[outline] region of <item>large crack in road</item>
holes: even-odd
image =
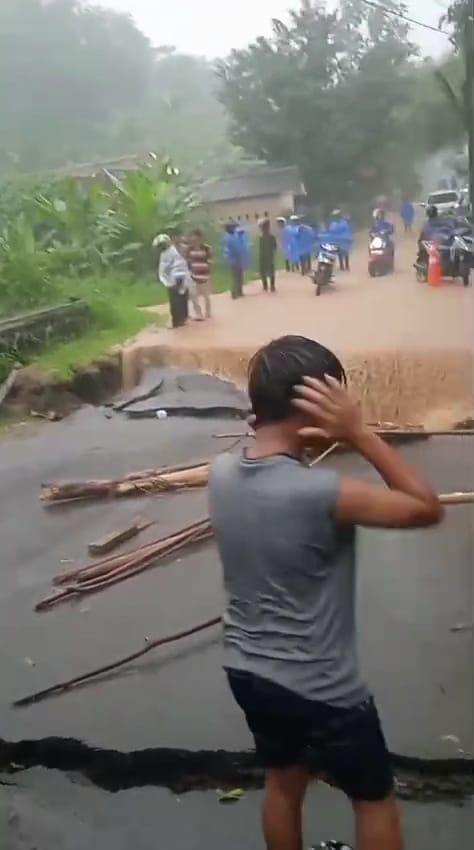
[[[251,751],[203,750],[194,751],[176,748],[150,748],[127,752],[93,747],[72,738],[49,737],[44,739],[9,742],[0,739],[0,770],[4,775],[13,774],[36,767],[58,770],[67,774],[80,774],[91,783],[111,793],[148,785],[166,788],[180,794],[191,791],[212,789],[216,787],[254,789],[262,788],[263,772]],[[469,759],[423,760],[393,754],[396,773],[396,792],[401,799],[423,802],[446,801],[463,801],[474,793],[474,761]]]

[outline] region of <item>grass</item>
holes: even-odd
[[[79,297],[83,299],[90,305],[92,313],[92,321],[90,329],[82,336],[65,342],[57,341],[53,342],[40,354],[30,360],[44,372],[54,372],[58,378],[67,380],[78,367],[93,362],[113,348],[135,335],[144,327],[161,322],[159,315],[151,316],[141,308],[167,303],[167,293],[164,287],[159,285],[152,276],[138,279],[118,275],[110,277],[72,280],[68,279],[61,282],[60,291],[64,298]],[[219,293],[229,290],[229,274],[225,266],[216,263],[213,272],[213,292]],[[256,277],[254,270],[249,270],[249,279]]]

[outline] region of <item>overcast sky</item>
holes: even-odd
[[[156,45],[166,44],[175,46],[181,51],[214,57],[227,54],[233,47],[242,47],[257,36],[268,33],[270,18],[282,16],[289,7],[297,7],[299,0],[236,0],[232,3],[227,3],[223,0],[95,0],[102,5],[131,13],[139,26]],[[407,0],[412,16],[435,26],[450,0]],[[445,49],[446,40],[443,36],[415,27],[412,35],[421,45],[424,53],[438,54]]]

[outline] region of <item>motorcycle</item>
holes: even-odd
[[[334,268],[339,252],[337,246],[331,243],[322,243],[318,252],[316,269],[313,270],[311,276],[316,288],[315,293],[318,297],[321,293],[322,289],[330,285],[333,279]]]
[[[472,230],[468,229],[460,231],[455,231],[451,234],[440,234],[436,240],[441,262],[441,272],[443,277],[455,279],[460,277],[465,287],[469,286],[471,270],[474,266],[474,243]],[[429,241],[422,240],[419,244],[419,254],[415,265],[417,281],[426,282],[428,278],[428,269],[430,245]]]
[[[369,251],[368,272],[371,277],[383,276],[394,271],[394,256],[393,245],[387,237],[379,234],[371,234],[369,245]]]

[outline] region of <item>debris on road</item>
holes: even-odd
[[[209,465],[206,461],[191,464],[165,468],[156,470],[150,469],[132,473],[120,479],[89,480],[80,482],[46,483],[42,485],[40,499],[46,503],[60,503],[93,499],[105,499],[160,492],[166,492],[205,486],[207,484]]]
[[[128,541],[139,535],[139,534],[153,525],[155,521],[149,521],[145,522],[138,519],[127,527],[109,534],[98,541],[89,543],[88,548],[89,553],[93,556],[98,556],[106,554],[112,551]]]
[[[213,533],[209,519],[207,518],[171,534],[147,544],[131,552],[114,556],[90,563],[79,569],[65,572],[55,578],[54,583],[58,590],[36,604],[35,611],[44,611],[70,598],[96,592],[136,575],[153,566],[158,562],[190,545],[210,539]]]
[[[218,798],[220,803],[224,804],[229,803],[234,803],[240,801],[245,795],[245,791],[241,788],[235,788],[235,789],[224,791],[221,789],[217,789]]]
[[[110,673],[142,657],[158,647],[182,640],[218,625],[222,622],[222,617],[217,617],[198,625],[166,637],[147,642],[145,647],[119,660],[87,673],[57,684],[13,702],[14,708],[25,707],[39,702],[49,697],[60,694],[87,683],[96,678]]]

